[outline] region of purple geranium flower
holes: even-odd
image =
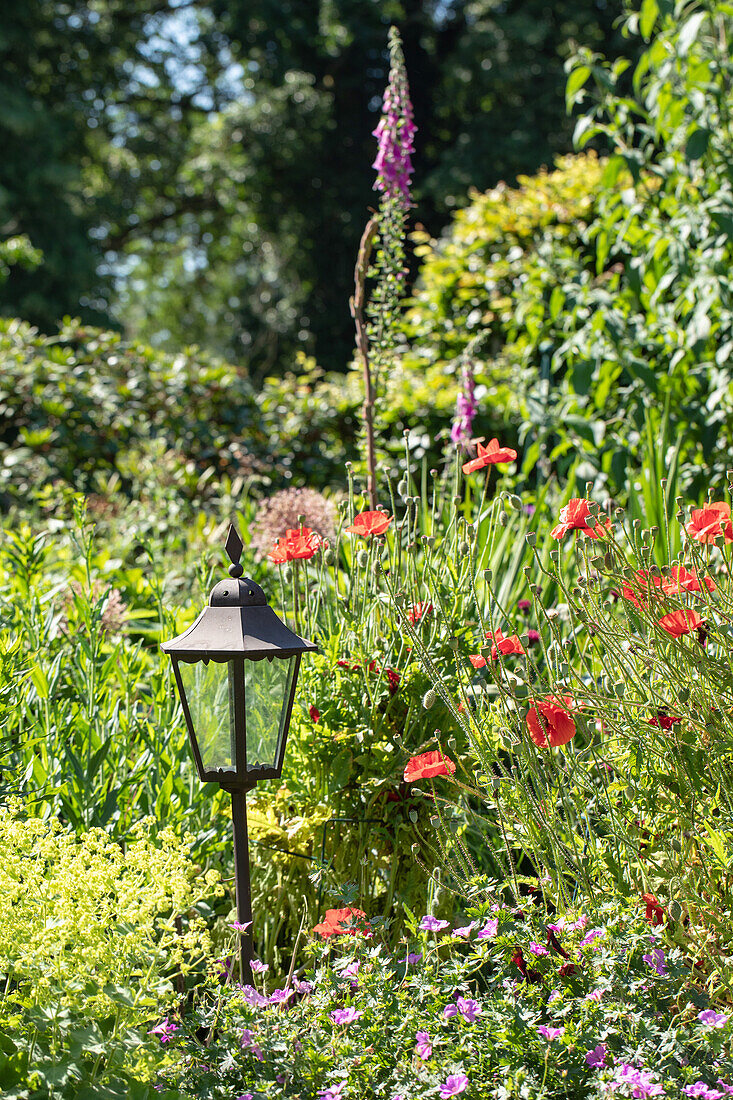
[[[231,922],[229,926],[231,928],[236,932],[242,934],[247,932],[252,926],[252,922],[251,920],[245,923],[240,922],[236,920]]]
[[[707,1009],[702,1011],[698,1015],[698,1020],[706,1026],[712,1028],[721,1028],[725,1026],[729,1019],[728,1015],[716,1013],[713,1009]]]
[[[417,965],[422,959],[422,953],[408,953],[404,959],[400,961],[404,963],[406,962],[409,965]]]
[[[606,1048],[605,1044],[601,1043],[594,1048],[586,1052],[585,1059],[588,1066],[598,1068],[605,1067],[606,1063]]]
[[[285,1003],[294,995],[295,990],[291,988],[285,988],[281,989],[275,989],[269,998],[269,1003],[274,1004]]]
[[[596,940],[605,937],[605,930],[596,928],[588,932],[580,942],[581,947],[587,946],[591,944]]]
[[[266,973],[269,969],[269,964],[264,963],[257,959],[251,959],[250,966],[251,970],[255,973]]]
[[[719,1100],[726,1094],[722,1091],[708,1087],[702,1080],[695,1083],[685,1086],[682,1091],[693,1100]]]
[[[346,1082],[342,1081],[325,1089],[318,1090],[317,1095],[318,1100],[343,1100],[343,1089],[345,1088]]]
[[[437,932],[449,927],[449,921],[438,919],[431,915],[427,915],[422,918],[420,925],[420,929],[424,931],[430,931]]]
[[[355,1021],[363,1014],[363,1010],[357,1010],[351,1006],[347,1008],[334,1010],[330,1014],[331,1018],[335,1024],[347,1026]]]
[[[476,1001],[458,996],[456,1004],[461,1014],[468,1023],[473,1023],[477,1017],[482,1013],[483,1009]]]
[[[658,976],[666,976],[668,972],[665,961],[664,951],[660,948],[655,948],[651,953],[643,955],[643,961],[655,971]]]
[[[452,1003],[445,1006],[443,1010],[443,1015],[446,1020],[456,1016],[458,1013],[458,1007],[456,1004]]]
[[[539,1034],[543,1036],[548,1042],[551,1042],[558,1038],[562,1037],[564,1033],[564,1027],[549,1027],[545,1025],[540,1025],[537,1029]]]
[[[630,1089],[632,1096],[639,1100],[644,1100],[648,1097],[660,1096],[664,1093],[663,1087],[652,1080],[651,1072],[626,1064],[621,1064],[616,1070],[613,1083],[617,1086],[624,1086]]]
[[[477,939],[493,939],[497,934],[499,921],[496,917],[488,920],[484,926],[477,934]]]
[[[541,944],[534,941],[530,941],[529,948],[530,952],[536,956],[543,956],[548,954],[547,948]]]
[[[162,1045],[169,1042],[173,1035],[180,1028],[169,1021],[169,1017],[165,1017],[162,1021],[150,1030],[147,1034],[156,1035]]]
[[[459,937],[467,939],[476,926],[478,921],[473,921],[466,926],[454,928],[452,934],[455,937]]]
[[[416,1037],[416,1053],[422,1060],[426,1060],[432,1055],[432,1044],[428,1032],[424,1031],[418,1031]]]
[[[440,1085],[440,1096],[441,1100],[449,1100],[449,1098],[460,1094],[465,1091],[469,1084],[469,1078],[464,1074],[456,1074],[448,1076],[444,1083]]]
[[[242,993],[245,1000],[251,1007],[264,1007],[268,1005],[269,1001],[267,997],[261,994],[251,985],[242,986]]]

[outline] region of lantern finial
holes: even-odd
[[[243,543],[241,537],[233,524],[230,524],[224,546],[227,553],[232,563],[228,570],[229,574],[232,578],[237,579],[243,575],[243,568],[240,563],[240,559],[243,549]]]

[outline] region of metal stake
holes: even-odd
[[[235,872],[235,882],[237,919],[240,924],[251,925],[245,933],[239,933],[240,978],[242,985],[252,985],[251,963],[253,956],[253,945],[251,923],[252,917],[248,836],[246,809],[246,793],[249,788],[231,789]]]

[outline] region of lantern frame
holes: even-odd
[[[240,559],[244,544],[235,528],[230,525],[224,546],[233,564],[229,567],[230,580],[221,580],[212,590],[208,604],[189,628],[177,637],[162,644],[161,648],[171,659],[197,772],[202,782],[215,782],[231,794],[237,919],[235,930],[239,938],[240,980],[250,985],[253,948],[251,894],[246,795],[261,780],[278,778],[281,774],[302,654],[319,649],[315,644],[296,635],[272,610],[261,587],[243,575]],[[206,768],[181,671],[181,666],[211,663],[228,666],[230,693],[229,716],[232,767]],[[287,660],[291,661],[286,686],[278,711],[279,725],[273,763],[249,765],[247,759],[247,707],[246,664]]]

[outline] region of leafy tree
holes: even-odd
[[[563,64],[573,38],[617,53],[625,47],[612,28],[620,8],[592,0],[548,6],[532,0],[426,3],[422,0],[324,0],[316,7],[298,0],[212,0],[213,12],[244,67],[242,95],[218,116],[206,120],[194,131],[191,154],[177,185],[199,187],[202,205],[145,232],[150,220],[143,218],[141,232],[129,231],[126,247],[135,255],[134,280],[122,286],[118,315],[131,318],[139,334],[173,344],[195,339],[234,359],[245,354],[260,373],[291,360],[296,347],[310,348],[324,365],[343,370],[354,345],[348,305],[359,238],[370,208],[377,205],[369,167],[376,153],[375,128],[388,68],[386,41],[390,22],[401,28],[418,129],[416,164],[417,207],[413,216],[437,233],[451,208],[465,199],[469,186],[487,187],[548,162],[570,147],[572,123],[565,115]]]
[[[1,293],[0,312],[18,314],[49,329],[67,311],[92,318],[106,314],[111,285],[109,265],[132,223],[140,227],[143,205],[151,192],[166,192],[162,183],[188,151],[188,132],[194,119],[217,104],[217,82],[221,69],[218,37],[206,29],[203,5],[189,4],[173,18],[165,0],[7,0],[0,13],[0,96],[4,105],[0,125],[0,233],[26,236],[43,254],[43,263],[32,274],[16,265]],[[179,203],[179,196],[166,195],[167,200]]]

